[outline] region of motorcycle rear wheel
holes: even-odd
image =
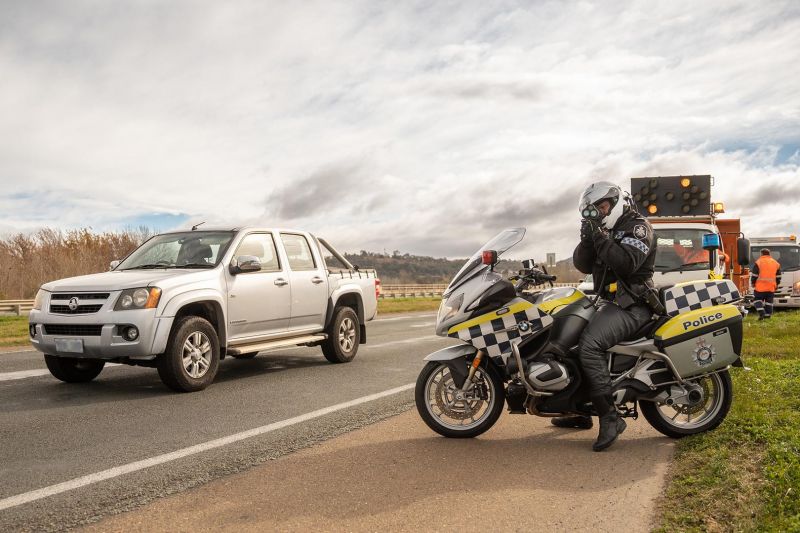
[[[703,403],[693,408],[681,407],[676,408],[653,402],[641,401],[639,405],[646,420],[657,430],[668,437],[679,438],[712,430],[720,425],[729,412],[733,397],[733,387],[730,373],[726,370],[697,380],[690,380],[701,385],[706,393]]]
[[[505,390],[502,380],[493,366],[481,367],[475,373],[475,386],[483,389],[485,398],[461,400],[455,399],[455,395],[460,393],[454,382],[447,365],[438,361],[432,361],[427,363],[418,377],[415,390],[415,403],[420,416],[433,431],[450,438],[471,438],[482,434],[494,425],[503,411],[505,398]]]

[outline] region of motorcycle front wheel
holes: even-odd
[[[720,425],[730,410],[733,397],[733,387],[731,378],[727,370],[695,380],[689,380],[703,387],[704,399],[697,405],[692,407],[686,406],[670,406],[653,402],[641,401],[640,406],[642,413],[647,421],[659,432],[670,437],[677,438],[709,431]]]
[[[478,368],[475,374],[474,385],[469,391],[463,392],[456,386],[448,366],[440,361],[432,361],[427,363],[417,379],[415,391],[415,401],[417,409],[422,419],[433,431],[450,438],[470,438],[480,435],[492,427],[502,413],[504,407],[505,393],[503,382],[498,373],[492,366]]]

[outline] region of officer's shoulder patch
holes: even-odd
[[[622,239],[624,237],[625,233],[625,231],[623,230],[619,230],[614,232],[614,239],[618,241]]]
[[[648,232],[646,226],[644,225],[638,224],[640,225],[636,225],[633,229],[633,234],[636,238],[641,239],[645,239],[643,238],[647,237]]]

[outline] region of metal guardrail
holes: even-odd
[[[35,300],[0,300],[0,315],[7,314],[12,314],[18,316],[29,313],[33,306]]]
[[[407,285],[391,284],[382,284],[379,298],[383,299],[392,298],[441,297],[447,286],[446,284],[411,284]],[[19,316],[26,314],[32,309],[34,300],[0,300],[0,315],[7,314],[11,314]],[[554,283],[554,287],[576,287],[579,283]],[[549,283],[533,290],[542,290],[549,288]]]
[[[380,298],[404,298],[427,297],[440,297],[443,293],[447,286],[446,284],[422,285],[408,285],[382,284]],[[577,287],[578,283],[554,283],[554,287]],[[536,288],[533,292],[549,288],[549,284]]]

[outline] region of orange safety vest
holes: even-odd
[[[769,256],[762,255],[756,262],[759,272],[757,280],[754,287],[755,291],[762,292],[775,292],[777,288],[777,273],[781,265],[776,260]]]

